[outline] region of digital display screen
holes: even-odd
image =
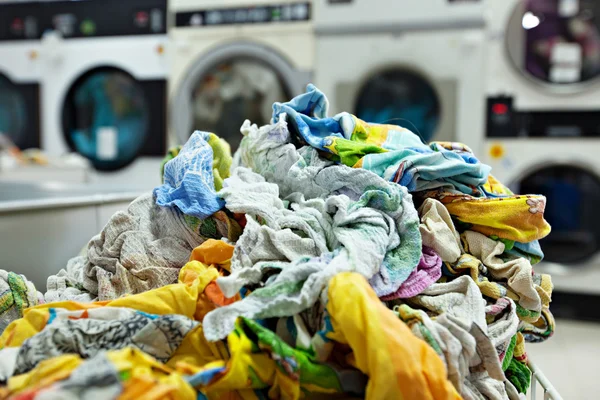
[[[250,7],[244,8],[238,8],[216,9],[181,12],[176,14],[176,26],[180,27],[197,26],[213,26],[239,24],[255,24],[281,22],[306,21],[310,20],[311,9],[309,3],[304,2],[283,5]]]

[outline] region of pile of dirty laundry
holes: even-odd
[[[305,93],[286,103],[274,103],[272,124],[260,127],[245,121],[241,128],[243,141],[232,159],[228,144],[212,133],[195,132],[184,146],[172,150],[163,164],[164,183],[114,215],[103,230],[89,242],[85,253],[70,260],[64,270],[48,278],[46,294],[40,293],[23,275],[1,271],[0,397],[20,399],[107,398],[234,399],[343,397],[377,399],[518,399],[531,386],[525,343],[547,340],[554,332],[554,321],[549,309],[552,287],[549,276],[536,274],[532,266],[544,258],[538,242],[551,231],[544,217],[545,197],[537,195],[515,195],[491,175],[489,167],[479,162],[467,146],[456,143],[422,143],[418,136],[399,126],[367,123],[346,112],[327,118],[328,99],[311,84]]]

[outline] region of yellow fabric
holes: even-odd
[[[64,308],[70,310],[80,310],[106,306],[117,307],[126,307],[152,314],[164,315],[169,314],[181,314],[193,319],[196,313],[196,309],[205,305],[203,304],[198,305],[198,299],[203,292],[207,284],[211,282],[218,274],[214,268],[209,268],[199,262],[194,262],[184,265],[179,276],[185,280],[177,284],[169,285],[142,293],[124,297],[115,300],[91,303],[79,303],[70,301],[51,303],[36,306],[25,310],[23,318],[13,321],[5,330],[0,337],[0,348],[20,346],[24,341],[41,331],[45,326],[49,317],[49,308]]]
[[[525,342],[523,334],[521,332],[517,332],[517,338],[515,346],[513,352],[513,357],[518,361],[524,364],[526,364],[528,359],[526,352],[525,346]]]
[[[184,399],[196,400],[196,391],[184,380],[182,376],[171,369],[165,366],[150,356],[135,348],[127,348],[120,350],[107,352],[106,356],[114,365],[117,370],[122,373],[128,371],[129,378],[125,383],[125,390],[119,398],[137,400],[141,398],[146,399]],[[152,387],[148,385],[148,380],[155,383]]]
[[[194,365],[201,366],[217,360],[227,360],[229,357],[226,345],[222,341],[216,342],[209,342],[205,339],[201,323],[195,329],[187,334],[167,363],[167,366],[175,368],[177,364],[182,362]]]
[[[211,265],[218,265],[227,270],[228,272],[230,269],[230,263],[235,247],[220,240],[208,239],[193,250],[190,257],[190,261],[198,261],[210,266]]]
[[[221,361],[217,361],[205,366],[205,368],[215,368],[226,367],[225,375],[211,384],[203,388],[203,392],[220,394],[228,391],[242,389],[259,389],[269,387],[265,383],[270,383],[274,386],[277,385],[276,378],[276,368],[275,363],[266,353],[258,352],[253,354],[253,343],[245,336],[239,336],[233,331],[228,337],[228,344],[231,356],[229,362]],[[258,379],[250,376],[250,368],[252,368],[258,377]]]
[[[396,125],[382,124],[372,124],[364,121],[352,115],[355,125],[354,130],[352,133],[350,140],[355,142],[366,143],[382,147],[388,138],[388,134],[390,130],[400,132],[409,130]],[[388,150],[382,149],[384,152]]]
[[[25,390],[35,390],[46,387],[56,382],[67,378],[73,370],[77,368],[83,361],[78,355],[69,354],[60,356],[40,362],[34,369],[27,373],[19,375],[9,378],[7,387],[11,395],[17,394]]]
[[[141,351],[133,348],[124,348],[126,349],[106,352],[106,358],[111,361],[118,372],[125,377],[124,390],[119,399],[185,399],[196,400],[196,391],[184,380],[182,376]],[[42,362],[28,373],[9,378],[8,386],[11,396],[25,390],[32,391],[46,387],[58,381],[66,379],[84,361],[77,355],[63,355]]]
[[[235,330],[228,337],[228,342],[231,358],[227,361],[216,361],[205,365],[199,368],[182,363],[178,363],[179,370],[184,369],[188,375],[204,374],[205,378],[200,380],[197,388],[211,397],[223,395],[231,391],[238,391],[241,397],[248,398],[247,389],[268,389],[269,398],[286,399],[298,399],[304,395],[305,391],[335,394],[340,392],[338,376],[331,368],[312,362],[306,354],[288,347],[271,331],[249,320],[238,319]],[[320,382],[311,380],[310,374],[318,375]],[[328,377],[319,373],[324,372]]]
[[[213,391],[209,393],[204,393],[209,400],[236,400],[240,399],[247,400],[259,400],[253,389],[243,389],[241,390]],[[177,363],[176,369],[181,375],[192,376],[206,369],[217,368],[221,368],[225,366],[224,362],[218,361],[207,364],[203,366],[193,365],[182,362]]]
[[[544,196],[532,195],[513,196],[501,198],[478,198],[466,195],[440,192],[428,192],[424,197],[434,197],[445,205],[451,215],[463,223],[469,225],[468,229],[481,233],[487,236],[511,240],[526,243],[543,238],[549,234],[551,229],[549,224],[544,220],[544,212],[546,200]]]
[[[193,250],[190,257],[190,261],[182,271],[179,277],[179,283],[189,283],[199,279],[199,274],[202,281],[201,286],[204,288],[198,297],[196,310],[194,318],[199,321],[202,321],[205,315],[217,307],[223,306],[239,300],[241,296],[237,295],[230,299],[226,298],[216,283],[216,279],[220,276],[222,272],[230,270],[230,262],[235,247],[220,240],[209,239]]]
[[[208,143],[211,147],[213,151],[213,173],[215,190],[218,191],[222,189],[223,180],[229,177],[232,161],[231,150],[228,143],[213,133],[209,133]]]
[[[488,180],[485,185],[483,185],[484,190],[490,193],[512,196],[514,193],[500,182],[491,174],[488,176]]]
[[[142,399],[196,399],[198,393],[185,380],[181,374],[157,361],[152,357],[135,348],[127,348],[120,350],[108,351],[105,356],[114,366],[117,371],[124,377],[123,390],[118,399],[126,399],[137,400]],[[56,357],[41,362],[30,372],[10,378],[2,398],[17,394],[24,391],[31,392],[47,387],[70,376],[73,371],[81,365],[83,361],[80,356],[71,354]]]
[[[540,274],[540,283],[535,286],[537,292],[540,297],[543,308],[549,309],[551,301],[551,297],[554,287],[552,280],[551,275],[545,274]]]
[[[495,299],[507,296],[516,302],[519,300],[519,295],[515,293],[506,285],[502,286],[497,282],[491,282],[487,277],[480,275],[480,268],[482,264],[480,260],[470,254],[465,253],[460,256],[456,263],[444,263],[449,272],[457,276],[461,275],[461,271],[467,271],[472,279],[477,284],[483,295]]]
[[[394,313],[383,305],[365,279],[357,273],[340,273],[330,280],[328,292],[328,308],[334,332],[327,334],[330,338],[344,344],[348,344],[353,350],[355,365],[364,373],[369,376],[366,399],[402,399],[406,400],[419,399],[457,399],[461,398],[447,378],[446,370],[442,361],[432,348],[412,334],[409,327],[397,318]]]

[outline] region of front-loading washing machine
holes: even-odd
[[[41,32],[40,25],[40,7],[36,2],[0,3],[0,133],[6,135],[19,149],[39,148],[41,140],[40,127],[40,86],[41,74],[39,57]]]
[[[466,143],[476,151],[483,135],[483,119],[484,103],[481,95],[484,81],[484,29],[485,13],[480,3],[425,2],[413,1],[394,2],[387,0],[347,2],[322,1],[315,4],[315,28],[317,36],[317,59],[315,83],[328,96],[332,113],[347,111],[366,121],[401,125],[419,135],[423,141],[457,141]],[[463,10],[462,14],[452,10]]]
[[[552,273],[556,290],[571,293],[600,294],[600,213],[597,207],[600,202],[600,65],[600,3],[592,0],[511,0],[489,2],[492,18],[488,27],[487,40],[488,59],[486,84],[487,110],[485,150],[482,154],[484,161],[493,166],[493,173],[517,192],[543,194],[548,198],[544,215],[553,228],[551,234],[540,242],[546,260],[537,267],[538,271]]]
[[[168,64],[165,54],[166,36],[166,0],[149,0],[63,1],[59,0],[42,3],[45,33],[42,39],[42,56],[44,61],[42,102],[44,131],[42,143],[45,150],[53,156],[74,151],[86,157],[94,168],[89,181],[112,184],[127,184],[150,188],[160,184],[160,163],[166,152],[166,80]]]
[[[185,143],[194,130],[210,131],[227,140],[234,152],[241,141],[240,126],[246,118],[261,126],[270,122],[273,102],[286,101],[305,90],[306,84],[311,81],[311,74],[314,67],[314,52],[315,42],[312,21],[311,2],[294,0],[173,0],[169,2],[170,13],[171,69],[169,84],[170,112],[170,128],[172,143]]]
[[[410,0],[320,0],[315,2],[315,26],[319,34],[367,34],[371,33],[425,30],[475,28],[484,27],[487,11],[486,2],[495,0],[430,0],[426,1]]]

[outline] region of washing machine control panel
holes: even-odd
[[[278,5],[269,5],[252,7],[236,8],[227,8],[189,11],[176,13],[176,27],[193,27],[246,24],[259,24],[281,22],[308,21],[311,17],[311,10],[310,3],[306,2],[299,2],[290,4]]]
[[[43,30],[53,30],[59,32],[65,39],[87,37],[120,36],[156,34],[166,34],[166,0],[95,0],[73,1],[60,0],[42,3],[43,11]]]
[[[487,102],[487,118],[486,131],[487,137],[495,138],[526,137],[569,138],[592,137],[600,137],[600,110],[521,110],[516,108],[512,97],[503,96],[501,97],[488,97]]]
[[[40,11],[39,4],[35,3],[0,3],[0,41],[29,40],[40,39],[41,35],[40,22]]]

